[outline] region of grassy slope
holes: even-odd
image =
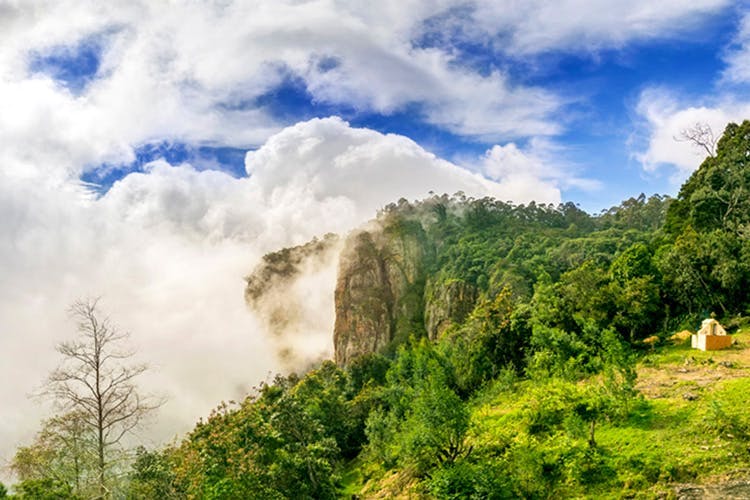
[[[644,352],[639,362],[637,387],[643,398],[626,422],[615,424],[603,422],[597,427],[596,438],[602,473],[592,486],[560,483],[555,487],[557,496],[581,498],[671,498],[674,494],[674,485],[681,483],[714,483],[746,475],[750,469],[750,414],[746,399],[750,391],[750,327],[750,323],[733,335],[736,344],[724,351],[703,352],[691,349],[689,339],[676,345],[669,343]],[[471,441],[478,455],[491,455],[493,450],[534,441],[522,431],[523,410],[534,404],[534,388],[529,381],[521,381],[510,392],[499,384],[486,390],[473,401]],[[348,493],[364,493],[363,498],[376,498],[400,490],[393,487],[394,475],[364,484],[367,469],[377,477],[372,464],[351,463],[345,478]],[[400,486],[410,491],[400,491],[405,498],[421,498],[411,482]],[[563,438],[558,445],[564,454],[567,446],[581,446],[581,440],[568,442]],[[545,446],[556,446],[554,437]]]
[[[578,488],[569,490],[570,495],[597,498],[631,496],[647,498],[670,492],[675,483],[711,483],[729,479],[750,469],[747,429],[749,423],[747,397],[750,392],[750,334],[741,331],[733,335],[736,344],[724,351],[703,352],[691,348],[689,339],[676,345],[664,345],[644,354],[639,362],[637,388],[644,398],[627,421],[616,425],[602,423],[596,432],[596,440],[609,471],[609,478],[594,491]],[[473,413],[478,432],[475,436],[478,447],[491,444],[500,433],[498,429],[512,432],[523,406],[530,402],[523,382],[513,393],[499,394],[489,402],[478,406]]]

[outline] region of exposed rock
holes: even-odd
[[[385,265],[370,232],[362,232],[348,237],[341,256],[335,294],[336,316],[334,330],[334,345],[336,364],[344,365],[353,358],[364,353],[381,351],[390,342],[392,335],[392,324],[391,319],[393,299]]]
[[[687,392],[682,395],[683,399],[687,401],[693,401],[698,399],[698,395],[694,394],[696,393],[689,392]]]
[[[430,339],[435,340],[451,325],[463,322],[474,308],[478,295],[476,286],[461,280],[451,280],[441,283],[429,280],[426,288],[425,321],[426,329]]]
[[[675,492],[677,500],[737,500],[750,498],[750,480],[737,480],[723,483],[708,485],[680,485],[675,488]]]
[[[336,362],[343,367],[353,359],[364,354],[384,351],[412,335],[420,336],[425,334],[423,297],[427,264],[434,256],[434,250],[428,242],[422,225],[415,221],[402,221],[384,228],[378,225],[352,233],[346,240],[341,256],[335,293],[336,315],[334,330],[334,345]]]

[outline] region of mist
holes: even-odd
[[[320,257],[301,261],[293,280],[280,284],[259,314],[245,303],[245,279],[262,261],[262,255],[330,233],[343,234],[374,216],[378,209],[399,198],[425,198],[429,192],[464,192],[474,196],[504,195],[502,186],[435,157],[404,137],[351,128],[345,121],[334,118],[301,123],[277,133],[247,157],[247,177],[237,178],[219,171],[199,170],[188,164],[171,165],[162,159],[148,164],[144,172],[128,174],[99,197],[72,175],[61,181],[42,176],[21,178],[4,173],[0,185],[0,276],[0,351],[4,356],[0,371],[0,393],[5,409],[0,417],[0,454],[6,462],[18,446],[29,442],[52,407],[30,398],[59,360],[54,345],[76,333],[65,311],[78,298],[102,296],[101,308],[121,330],[129,331],[138,359],[151,365],[140,381],[141,391],[168,398],[151,425],[140,432],[140,441],[156,444],[181,436],[222,400],[239,399],[277,372],[302,371],[316,360],[332,356],[333,296],[336,274],[338,244],[334,244]],[[283,311],[292,319],[281,326],[269,322],[263,311]]]

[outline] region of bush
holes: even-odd
[[[426,483],[428,491],[437,498],[446,499],[503,499],[515,497],[507,473],[507,468],[501,464],[492,462],[485,459],[480,462],[474,462],[467,460],[461,460],[437,469]]]

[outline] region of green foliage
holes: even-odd
[[[510,290],[506,288],[493,298],[480,301],[463,325],[447,335],[443,342],[446,354],[455,370],[458,386],[464,396],[470,394],[485,383],[496,377],[505,366],[521,367],[529,337],[528,318],[528,309],[514,310]]]
[[[637,198],[631,198],[621,203],[618,207],[613,207],[603,213],[600,217],[600,221],[604,227],[613,227],[621,229],[631,229],[640,230],[647,229],[653,231],[660,229],[664,224],[673,200],[669,196],[653,195],[647,199],[642,192]]]
[[[23,480],[15,486],[16,494],[14,497],[20,500],[75,500],[82,498],[74,494],[70,486],[64,482],[51,478],[44,478],[42,479],[31,479]]]
[[[427,490],[437,498],[458,500],[467,499],[482,500],[507,499],[516,497],[512,487],[509,471],[504,467],[502,462],[485,458],[481,460],[474,460],[470,457],[461,459],[453,463],[442,466],[436,469],[426,483]]]
[[[451,463],[470,452],[464,441],[469,424],[468,410],[453,388],[455,383],[452,371],[444,356],[429,343],[423,340],[410,349],[402,348],[387,375],[388,384],[384,389],[384,405],[371,413],[367,421],[368,453],[379,460],[388,468],[397,464],[408,469],[416,476],[421,476],[437,464]]]
[[[130,476],[127,498],[131,500],[144,500],[156,498],[179,498],[184,497],[184,492],[179,490],[176,481],[176,476],[173,457],[175,450],[171,448],[167,448],[161,451],[149,451],[141,446],[137,448]]]
[[[390,366],[390,360],[382,355],[372,353],[365,355],[355,359],[347,368],[349,384],[348,389],[349,395],[353,396],[357,394],[367,387],[382,386],[386,380],[386,374]]]
[[[750,277],[747,244],[747,231],[750,220],[750,164],[748,158],[750,147],[750,121],[745,121],[741,125],[729,124],[718,144],[715,156],[708,157],[682,187],[677,198],[669,207],[665,228],[674,237],[674,242],[665,244],[658,252],[659,269],[664,276],[665,294],[673,301],[672,307],[677,314],[686,313],[690,315],[712,311],[728,314],[734,311],[747,309],[748,302],[747,287]]]
[[[400,439],[401,450],[400,463],[408,467],[414,467],[417,474],[424,474],[436,464],[450,463],[470,452],[464,440],[469,424],[469,413],[460,398],[450,389],[431,379],[418,393],[414,401],[414,405],[401,426]]]
[[[701,232],[719,229],[741,234],[750,218],[750,172],[747,153],[750,148],[750,121],[745,120],[741,125],[732,123],[728,124],[717,146],[716,155],[707,158],[682,187],[678,196],[668,210],[666,225],[667,229],[674,234],[678,234],[690,226]]]
[[[51,491],[62,491],[63,485],[72,495],[91,496],[98,492],[98,474],[96,458],[92,451],[95,447],[95,436],[93,431],[84,421],[86,415],[81,412],[72,412],[51,418],[43,422],[42,428],[30,445],[18,447],[10,467],[23,483],[28,484],[29,491],[36,491],[45,487]]]
[[[297,383],[295,378],[277,378],[274,384],[262,387],[258,398],[245,401],[239,408],[233,409],[226,405],[219,408],[207,422],[199,424],[182,446],[175,451],[177,486],[190,497],[213,498],[334,498],[337,477],[333,469],[339,453],[335,438],[326,434],[326,422],[319,421],[319,415],[314,415],[315,406],[321,404],[312,395],[321,395],[337,384],[335,371],[324,367],[319,379],[313,379],[302,390],[305,396],[298,396],[295,390]]]

